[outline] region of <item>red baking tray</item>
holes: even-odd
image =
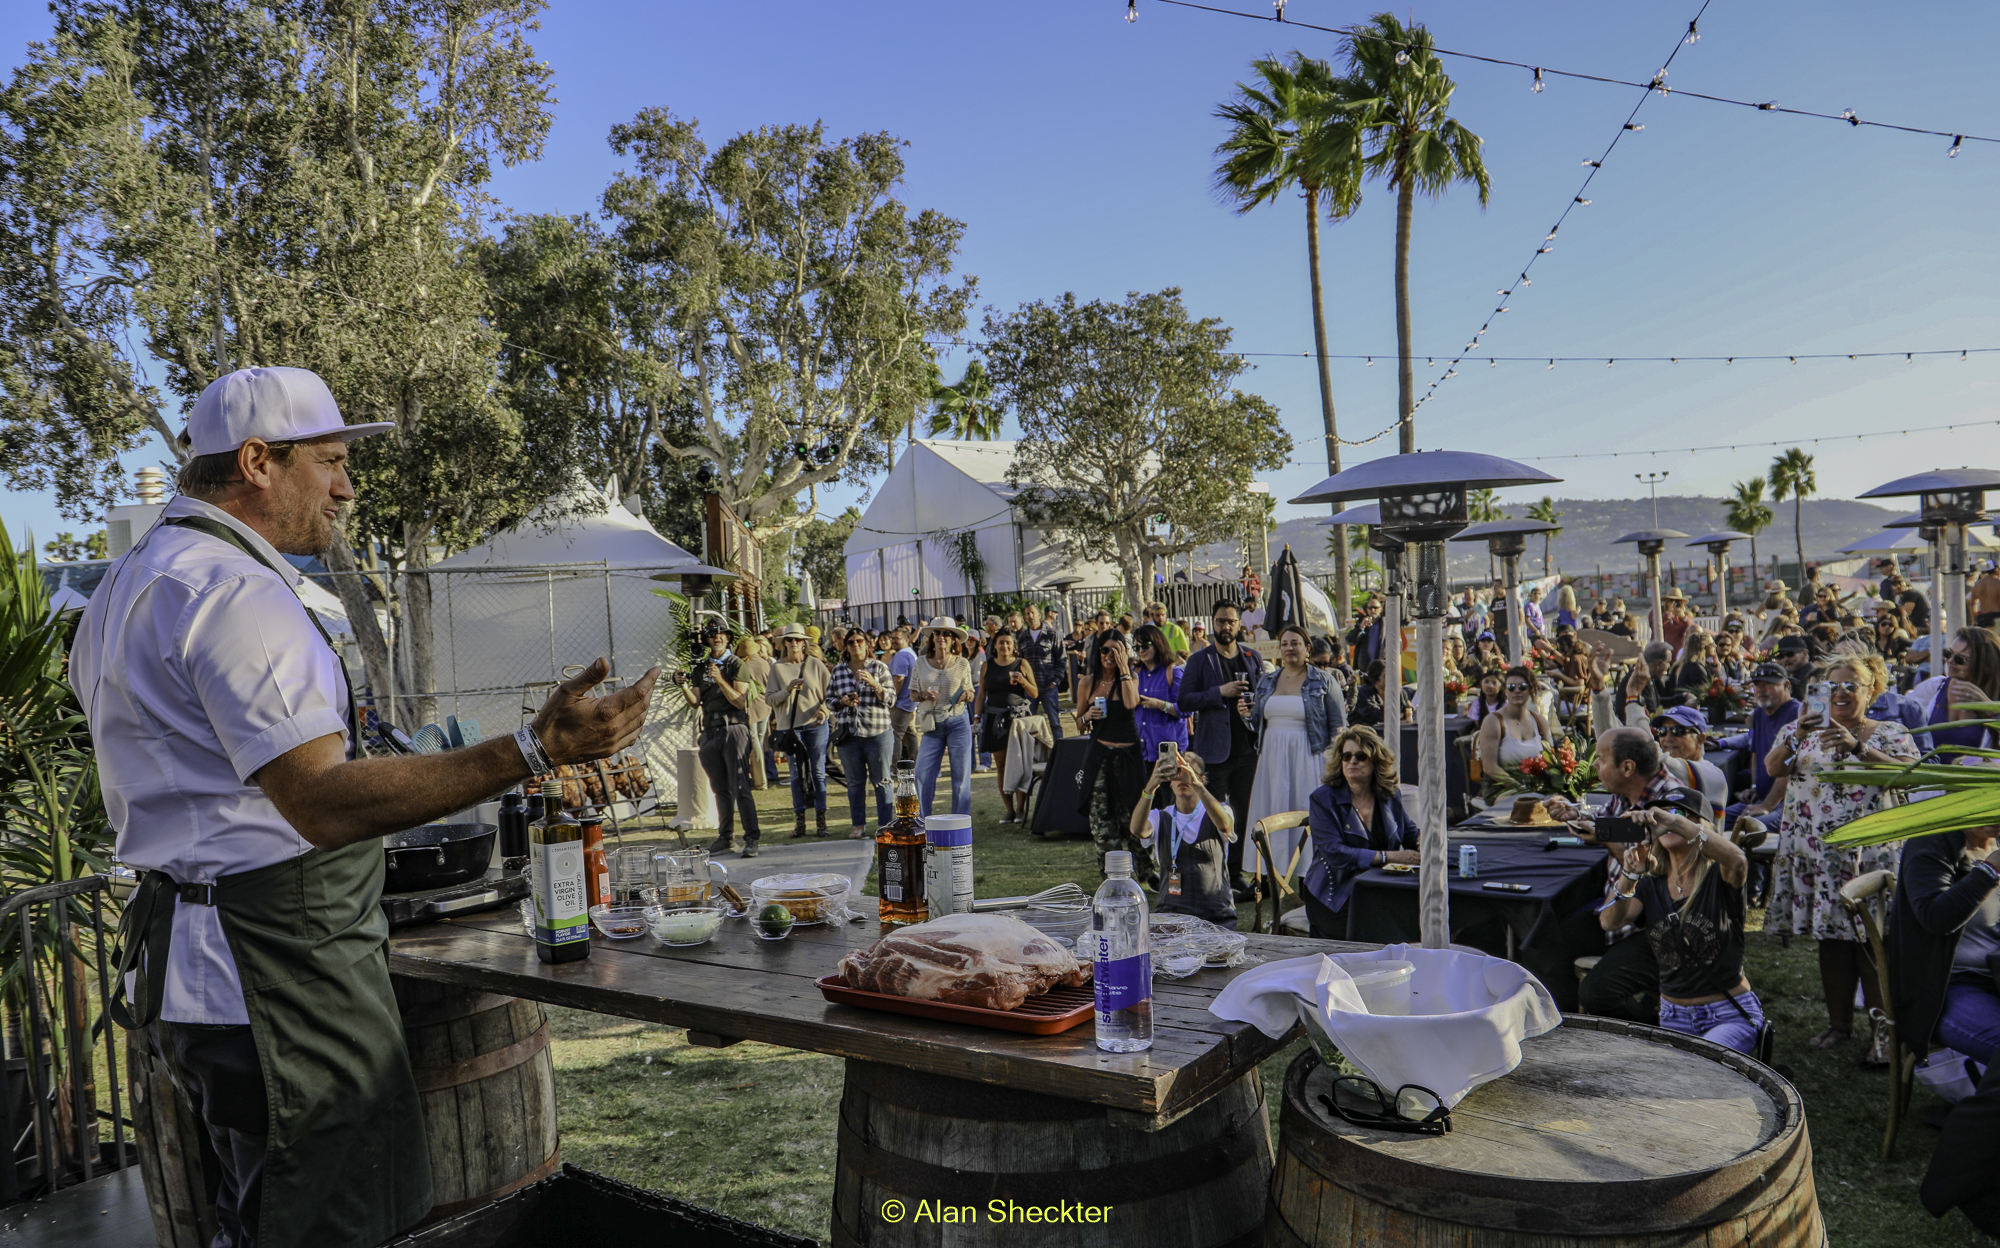
[[[1057,987],[1038,997],[1031,997],[1015,1010],[1006,1011],[909,998],[863,990],[850,986],[841,975],[835,974],[819,978],[816,982],[827,1001],[876,1010],[1033,1035],[1052,1035],[1068,1030],[1093,1018],[1095,1003],[1093,986]]]

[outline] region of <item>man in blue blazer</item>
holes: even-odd
[[[1250,804],[1256,769],[1256,738],[1240,711],[1239,700],[1251,690],[1263,668],[1257,652],[1241,644],[1241,610],[1237,603],[1224,599],[1213,609],[1210,645],[1191,654],[1182,676],[1178,704],[1182,712],[1196,714],[1191,736],[1191,751],[1201,756],[1206,766],[1208,791],[1229,805],[1237,828],[1244,830],[1229,847],[1230,884],[1237,900],[1247,900],[1250,891],[1242,869],[1243,849],[1248,840]]]

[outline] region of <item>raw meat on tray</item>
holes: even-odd
[[[1011,1010],[1057,986],[1081,986],[1091,979],[1089,966],[1079,964],[1071,950],[1018,919],[1000,914],[958,914],[904,927],[883,936],[873,947],[848,953],[840,962],[840,974],[850,986],[867,991],[997,1010]]]

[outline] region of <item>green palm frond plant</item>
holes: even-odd
[[[1890,844],[1916,837],[2000,824],[2000,765],[1937,763],[1928,756],[1904,767],[1858,767],[1828,772],[1824,777],[1829,783],[1871,786],[1903,791],[1927,791],[1941,794],[1921,801],[1889,806],[1849,823],[1825,837],[1828,844],[1849,848],[1863,848]],[[1972,748],[1954,752],[1983,759],[2000,760],[2000,750]],[[2000,709],[2000,703],[1961,704],[1981,711]]]

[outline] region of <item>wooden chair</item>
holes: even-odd
[[[1262,867],[1258,879],[1269,883],[1263,894],[1268,895],[1272,904],[1271,930],[1276,932],[1284,907],[1284,895],[1289,892],[1299,905],[1303,906],[1303,898],[1291,881],[1306,842],[1303,837],[1282,872],[1278,870],[1269,840],[1271,834],[1307,826],[1309,822],[1309,811],[1294,811],[1271,815],[1256,822],[1251,833],[1252,844],[1256,847]],[[1253,897],[1252,932],[1263,932],[1263,897]]]
[[[1884,869],[1866,873],[1840,887],[1840,900],[1866,939],[1876,967],[1881,1007],[1875,1012],[1876,1020],[1888,1030],[1890,1070],[1890,1104],[1880,1152],[1883,1159],[1889,1159],[1901,1119],[1908,1110],[1913,1090],[1914,1071],[1918,1056],[1911,1045],[1922,1045],[1927,1037],[1911,1037],[1908,1046],[1896,1030],[1889,966],[1874,899],[1880,898],[1880,906],[1887,907],[1896,884],[1895,872]]]

